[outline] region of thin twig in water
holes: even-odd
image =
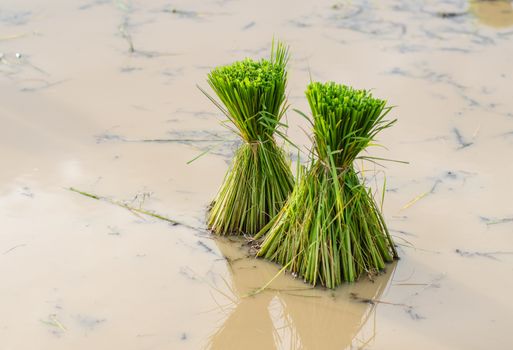
[[[242,297],[254,296],[260,293],[268,288],[272,283],[277,278],[290,266],[293,261],[292,259],[291,261],[282,267],[274,277],[269,280],[266,284],[259,288],[251,292],[244,296]]]
[[[192,226],[182,222],[177,221],[160,214],[144,209],[130,206],[123,202],[111,199],[107,197],[101,196],[83,191],[70,187],[68,190],[82,195],[96,200],[100,200],[105,201],[111,204],[121,207],[130,211],[149,216],[171,223],[173,225],[178,225],[202,232],[207,232],[204,229],[197,227]]]
[[[49,315],[48,320],[40,320],[42,323],[50,326],[58,328],[63,331],[67,331],[67,328],[57,319],[55,314],[51,314],[53,315]]]
[[[135,51],[131,34],[126,30],[127,26],[126,20],[125,23],[121,24],[118,28],[118,30],[123,38],[127,41],[129,47],[128,50],[129,53],[134,53]]]
[[[217,139],[143,139],[141,140],[126,140],[126,142],[151,142],[160,143],[185,142],[225,142],[225,140]]]
[[[456,253],[463,257],[473,257],[475,256],[487,258],[494,260],[501,261],[494,255],[513,255],[513,251],[504,251],[484,252],[476,252],[464,251],[459,249],[455,249]]]
[[[460,147],[458,147],[458,149],[462,149],[470,146],[474,143],[465,141],[459,130],[456,127],[455,129],[454,127],[453,132],[455,135],[458,143]]]
[[[442,183],[442,180],[438,179],[437,179],[430,190],[418,195],[409,202],[403,206],[400,210],[401,211],[406,209],[410,207],[416,203],[416,202],[430,194],[433,194],[440,183]]]
[[[4,41],[16,39],[24,37],[30,35],[30,33],[24,33],[20,34],[8,35],[0,37],[0,41]]]
[[[5,255],[14,250],[20,247],[23,247],[27,245],[28,244],[20,244],[15,246],[14,246],[4,252],[3,251],[3,255]]]
[[[513,222],[513,217],[509,217],[494,219],[489,218],[485,217],[481,217],[481,220],[485,222],[487,226],[492,225],[494,225],[506,223]]]
[[[351,292],[350,295],[351,299],[364,303],[373,304],[371,305],[378,304],[385,304],[395,306],[400,306],[408,308],[411,308],[411,306],[403,303],[396,303],[384,301],[378,299],[370,298],[366,298],[360,297],[357,293]]]
[[[419,195],[418,195],[406,204],[400,209],[401,211],[406,209],[410,207],[416,203],[416,202],[425,197],[429,194],[431,193],[431,191],[427,191],[423,193]]]

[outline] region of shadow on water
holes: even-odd
[[[313,288],[297,279],[293,279],[289,274],[279,276],[267,289],[257,295],[247,296],[253,291],[269,282],[278,272],[278,266],[263,260],[248,257],[247,249],[239,242],[229,242],[225,240],[215,240],[219,249],[227,259],[230,274],[227,279],[221,279],[228,287],[230,296],[220,291],[214,296],[226,315],[220,326],[209,338],[205,348],[214,350],[223,349],[317,349],[321,338],[323,349],[344,349],[352,345],[366,321],[372,316],[376,304],[359,302],[350,297],[356,295],[367,300],[378,300],[388,285],[396,265],[389,265],[387,273],[378,277],[372,282],[364,278],[356,284],[342,286],[334,291],[318,288]],[[222,307],[220,299],[232,300],[227,307]],[[372,334],[366,339],[357,339],[360,344],[373,340]]]

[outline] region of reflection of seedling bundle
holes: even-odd
[[[343,281],[354,281],[362,273],[374,273],[384,268],[386,263],[398,257],[382,216],[369,189],[365,187],[353,164],[356,158],[371,142],[377,133],[396,122],[384,120],[385,115],[390,111],[390,107],[385,107],[385,101],[373,98],[369,92],[331,83],[311,83],[305,92],[313,115],[314,145],[315,158],[307,171],[303,173],[289,200],[272,223],[258,254],[284,265],[291,271],[300,275],[308,282],[334,288]]]
[[[329,294],[320,289],[306,287],[284,275],[276,276],[277,267],[262,260],[256,260],[248,252],[246,242],[242,240],[237,242],[218,239],[213,241],[226,259],[228,277],[223,275],[222,279],[229,289],[214,287],[216,299],[226,317],[218,329],[209,337],[206,349],[212,350],[239,349],[350,349],[352,343],[361,345],[361,339],[367,339],[366,331],[360,333],[379,303],[381,296],[393,275],[395,264],[390,264],[385,275],[376,277],[373,282],[367,281]],[[264,285],[273,279],[272,285],[264,292],[254,295],[255,287]],[[349,291],[354,299],[346,297]]]
[[[279,134],[278,127],[283,125],[280,120],[286,110],[285,93],[287,75],[286,68],[288,57],[288,49],[280,43],[275,47],[273,43],[270,59],[257,61],[246,59],[228,66],[220,67],[212,70],[208,77],[208,82],[221,101],[224,107],[208,96],[236,127],[235,132],[245,141],[236,152],[232,165],[226,176],[223,184],[212,205],[207,225],[217,234],[255,234],[260,230],[278,213],[293,188],[293,178],[283,151],[276,143],[273,137],[275,133]]]

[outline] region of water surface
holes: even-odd
[[[512,2],[505,1],[261,1],[50,1],[44,2],[4,0],[0,6],[0,155],[0,349],[390,349],[503,349],[511,347],[513,268],[513,185],[513,101],[511,97],[513,42]],[[388,181],[384,213],[400,249],[401,260],[373,282],[364,277],[361,282],[331,291],[311,288],[289,275],[280,275],[264,292],[252,295],[278,273],[279,267],[250,257],[242,243],[214,239],[203,230],[205,212],[223,178],[238,140],[219,122],[223,119],[195,85],[206,87],[205,76],[212,67],[242,58],[266,56],[273,34],[291,45],[289,101],[296,109],[308,110],[303,92],[309,79],[332,80],[372,90],[396,106],[397,125],[381,135],[379,141],[389,149],[374,148],[371,155],[407,161],[411,164],[385,163],[386,169],[365,163],[369,182],[379,194],[384,172]],[[69,186],[164,215],[185,225],[175,225],[69,191]],[[308,147],[307,124],[293,112],[287,114],[290,138]],[[208,149],[209,153],[190,164],[186,163]]]

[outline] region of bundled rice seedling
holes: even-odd
[[[243,142],[236,152],[231,166],[218,193],[211,206],[208,219],[208,227],[217,234],[242,234],[253,235],[261,230],[280,210],[293,188],[293,177],[283,149],[277,144],[274,138],[275,134],[285,137],[278,128],[284,126],[280,121],[287,109],[285,92],[287,80],[288,49],[281,43],[275,45],[273,41],[270,58],[258,61],[247,59],[212,70],[208,76],[208,83],[219,98],[222,104],[204,92],[210,99],[226,116],[235,127],[234,132],[240,136]]]
[[[258,255],[279,263],[311,284],[320,284],[332,289],[344,281],[353,282],[363,273],[373,274],[384,268],[386,262],[390,262],[398,256],[382,215],[373,197],[353,163],[360,153],[368,147],[379,132],[391,126],[396,120],[388,121],[384,118],[390,110],[385,101],[373,98],[369,91],[358,90],[331,82],[325,84],[314,82],[309,84],[306,93],[313,117],[313,156],[308,168],[303,170],[290,198],[275,219],[254,238],[266,235],[260,247]]]

